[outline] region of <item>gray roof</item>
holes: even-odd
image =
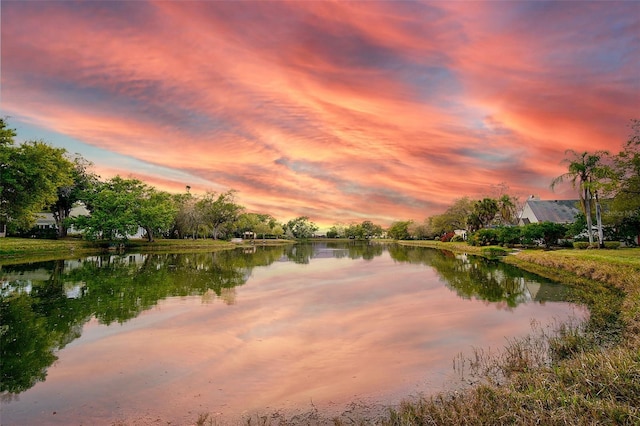
[[[543,222],[548,221],[556,223],[570,223],[574,222],[576,217],[580,212],[578,200],[526,200],[539,222]]]

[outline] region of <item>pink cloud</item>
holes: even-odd
[[[638,113],[640,83],[635,75],[639,64],[637,4],[630,3],[513,4],[473,3],[220,3],[134,2],[71,4],[63,2],[31,3],[7,2],[3,8],[3,109],[16,118],[160,168],[177,170],[194,179],[194,190],[234,188],[249,209],[266,209],[284,219],[307,213],[324,225],[346,220],[420,220],[443,209],[447,203],[464,195],[479,196],[497,183],[507,182],[516,193],[552,196],[548,188],[551,179],[564,171],[560,161],[566,148],[618,150],[627,135],[626,123]],[[178,182],[163,175],[124,169],[111,171],[125,175],[138,173],[166,188],[178,189],[191,182]]]

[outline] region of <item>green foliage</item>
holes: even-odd
[[[478,246],[497,245],[499,241],[499,232],[497,229],[485,228],[477,231],[471,234],[468,239],[468,244],[474,246]]]
[[[87,238],[93,240],[100,239],[110,241],[126,241],[129,235],[135,235],[140,227],[144,229],[149,241],[153,241],[155,233],[168,233],[178,209],[171,195],[151,187],[136,179],[124,179],[117,176],[105,182],[93,185],[91,189],[85,192],[84,200],[91,214],[87,216],[80,216],[69,220],[76,228],[82,230]]]
[[[513,225],[517,223],[517,213],[516,208],[517,198],[510,196],[506,194],[502,194],[497,201],[498,209],[498,220],[499,224],[504,225]]]
[[[106,182],[99,183],[85,193],[84,200],[87,207],[91,214],[87,216],[81,216],[71,219],[70,223],[76,228],[83,231],[84,236],[90,240],[125,241],[138,230],[138,223],[135,212],[135,206],[142,194],[142,185],[140,181],[123,179],[117,176]]]
[[[154,235],[168,232],[174,222],[178,209],[169,193],[157,190],[154,188],[143,184],[141,197],[135,206],[135,210],[138,226],[144,228],[149,242],[154,241]]]
[[[508,251],[502,248],[496,247],[487,247],[482,249],[482,254],[487,257],[489,258],[493,258],[505,256],[508,254]]]
[[[15,129],[9,128],[5,118],[0,117],[0,149],[10,146],[14,144],[14,139],[17,135]]]
[[[388,237],[394,239],[399,240],[410,239],[409,227],[414,221],[398,221],[393,223],[392,223],[387,232]]]
[[[466,229],[467,223],[467,219],[473,210],[474,202],[467,197],[463,197],[454,201],[454,202],[444,213],[430,217],[428,223],[430,230],[430,234],[435,235],[442,235],[443,233],[453,231],[457,229]]]
[[[564,152],[568,157],[562,161],[568,165],[568,172],[555,178],[550,185],[552,189],[562,182],[569,180],[574,188],[578,187],[580,196],[581,207],[586,219],[589,242],[593,243],[591,210],[592,212],[592,200],[595,200],[596,213],[598,230],[600,240],[602,240],[602,222],[600,212],[598,193],[610,190],[615,180],[615,174],[609,165],[605,161],[610,154],[605,151],[598,151],[591,153],[586,151],[579,153],[571,149]]]
[[[67,236],[68,223],[67,220],[72,209],[78,202],[82,200],[85,193],[98,184],[99,177],[89,170],[93,164],[77,154],[71,161],[72,165],[71,173],[72,181],[69,185],[60,186],[57,190],[57,200],[49,206],[49,210],[53,213],[57,228],[57,236],[63,238]]]
[[[498,234],[498,243],[503,246],[513,247],[515,245],[520,244],[522,236],[522,228],[517,226],[505,226],[503,227],[497,228]]]
[[[604,248],[607,249],[616,249],[620,248],[621,244],[620,242],[616,241],[605,241],[604,244]]]
[[[58,195],[58,188],[73,184],[72,175],[73,165],[65,156],[66,150],[58,148],[54,148],[42,141],[30,141],[17,146],[13,145],[13,139],[16,134],[14,130],[8,129],[5,121],[1,118],[0,125],[0,193],[0,225],[6,223],[14,229],[30,229],[35,222],[35,214],[41,212],[50,205],[56,202]]]
[[[467,228],[472,232],[485,227],[493,221],[500,208],[496,200],[489,198],[485,198],[474,203],[473,209],[467,220]]]
[[[317,225],[309,220],[309,217],[305,216],[301,216],[287,222],[285,227],[288,233],[290,233],[294,238],[301,239],[306,239],[311,238],[318,229]]]
[[[202,217],[196,206],[197,199],[191,194],[188,192],[181,194],[175,194],[173,197],[177,210],[174,220],[171,235],[181,239],[188,237],[197,238],[200,227],[202,223]]]
[[[253,232],[259,237],[265,238],[267,235],[279,237],[283,232],[278,232],[278,228],[282,230],[281,226],[277,222],[273,216],[267,214],[247,213],[241,213],[238,218],[235,225],[236,229],[235,230],[237,236],[243,236],[245,232]]]
[[[233,227],[244,208],[235,203],[235,191],[231,190],[224,193],[218,194],[213,192],[209,192],[201,199],[197,201],[195,206],[200,215],[202,222],[211,233],[213,238],[217,240],[221,233],[229,233]]]
[[[326,236],[328,238],[338,238],[339,236],[339,234],[337,228],[334,226],[333,226],[327,231]]]
[[[558,240],[564,238],[567,233],[567,227],[566,225],[549,222],[543,222],[539,223],[533,223],[525,225],[522,230],[522,243],[526,245],[532,245],[543,244],[547,248],[558,244]]]
[[[634,245],[638,244],[638,237],[640,233],[640,120],[633,120],[631,125],[632,133],[622,150],[614,159],[614,168],[617,174],[617,185],[613,191],[613,199],[607,216],[616,230],[615,238]]]

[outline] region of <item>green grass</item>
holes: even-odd
[[[99,250],[89,243],[78,239],[50,240],[22,238],[0,238],[0,265],[10,263],[29,261],[48,260],[86,254]]]
[[[31,262],[66,258],[99,253],[108,250],[108,244],[100,241],[92,242],[74,238],[70,238],[58,240],[52,240],[21,238],[0,238],[0,264]],[[127,242],[125,248],[130,251],[149,252],[186,252],[218,250],[235,248],[237,245],[223,240],[203,239],[192,240],[188,239],[159,239],[150,243],[142,239],[132,239]],[[264,240],[257,239],[254,244],[259,245],[269,245],[290,244],[294,242],[287,240]],[[251,244],[249,241],[243,244]]]

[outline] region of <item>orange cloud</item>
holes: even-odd
[[[39,3],[5,2],[2,17],[2,108],[17,121],[61,134],[113,153],[113,159],[96,166],[111,173],[135,174],[174,191],[190,184],[195,191],[236,189],[248,209],[269,212],[283,219],[305,214],[322,225],[368,219],[386,224],[399,219],[422,220],[463,195],[480,196],[496,183],[507,182],[515,193],[558,197],[547,189],[552,178],[563,172],[563,150],[619,149],[627,135],[627,122],[637,114],[640,96],[637,3],[434,3],[430,2],[314,3],[137,2],[77,3],[55,2]],[[146,165],[139,170],[117,166],[117,158],[131,159]]]

